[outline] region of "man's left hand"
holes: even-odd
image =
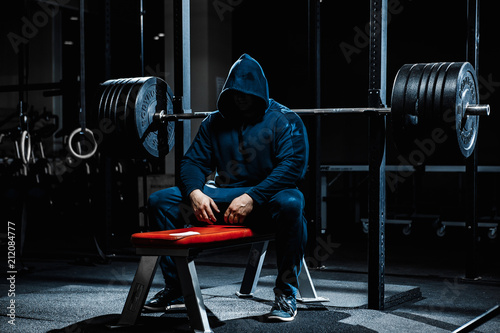
[[[242,224],[247,216],[253,209],[253,199],[246,193],[234,199],[229,206],[224,215],[224,222],[231,224]]]

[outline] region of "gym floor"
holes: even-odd
[[[396,231],[394,226],[388,226],[388,234],[385,284],[386,310],[372,310],[367,308],[367,245],[365,241],[336,242],[333,238],[327,240],[331,246],[321,262],[308,261],[320,265],[321,269],[310,269],[318,296],[327,297],[329,301],[321,303],[299,303],[299,311],[295,321],[287,323],[266,322],[265,316],[272,304],[275,272],[273,243],[271,242],[261,275],[257,291],[252,299],[241,299],[234,295],[241,281],[248,252],[247,246],[202,252],[195,262],[212,330],[218,332],[450,332],[483,314],[500,303],[500,263],[492,259],[494,253],[498,253],[498,241],[484,240],[480,243],[477,265],[480,278],[474,281],[464,279],[464,244],[455,236],[436,242],[422,242],[417,235],[407,237]],[[91,251],[80,253],[65,251],[54,252],[40,246],[38,251],[28,245],[23,260],[26,269],[15,274],[15,280],[2,279],[1,304],[15,301],[14,311],[1,307],[0,332],[190,332],[186,311],[179,310],[167,313],[143,314],[136,326],[111,330],[108,326],[115,323],[122,309],[138,263],[132,249],[124,249],[104,259]],[[499,332],[500,316],[496,316],[478,327],[474,332]],[[161,274],[157,271],[150,293],[150,297],[162,287]],[[10,297],[8,292],[15,288],[15,295]]]

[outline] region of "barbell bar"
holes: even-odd
[[[299,116],[323,116],[337,114],[366,114],[375,113],[391,116],[394,141],[401,154],[407,154],[418,148],[417,141],[431,137],[437,129],[450,136],[463,156],[468,157],[473,153],[477,139],[479,116],[490,115],[490,106],[480,104],[477,77],[471,64],[467,62],[445,62],[441,63],[423,63],[403,65],[398,72],[394,82],[391,99],[391,107],[377,108],[362,107],[350,108],[293,109]],[[163,157],[174,147],[174,122],[206,117],[213,112],[197,112],[178,114],[173,113],[173,94],[167,83],[158,77],[140,77],[134,78],[109,80],[101,84],[102,93],[98,102],[97,121],[109,121],[115,127],[112,132],[102,143],[108,153],[129,157]]]

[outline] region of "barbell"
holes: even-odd
[[[478,81],[473,66],[467,62],[442,62],[440,63],[423,63],[403,65],[398,72],[394,82],[391,99],[391,108],[344,108],[294,109],[299,116],[356,113],[370,113],[387,114],[391,116],[394,141],[401,154],[408,154],[419,148],[417,143],[441,133],[441,138],[445,135],[453,138],[454,144],[464,157],[472,155],[478,135],[479,115],[489,115],[491,107],[479,103]],[[199,112],[179,114],[173,114],[173,93],[165,81],[155,76],[109,80],[101,84],[102,91],[97,107],[96,122],[112,127],[110,133],[101,144],[108,153],[135,158],[160,157],[165,156],[174,147],[174,122],[207,117],[212,112]]]

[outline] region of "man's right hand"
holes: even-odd
[[[193,210],[197,220],[211,224],[216,223],[216,218],[212,210],[212,209],[219,213],[220,211],[213,199],[208,196],[198,189],[191,191],[189,196]]]

